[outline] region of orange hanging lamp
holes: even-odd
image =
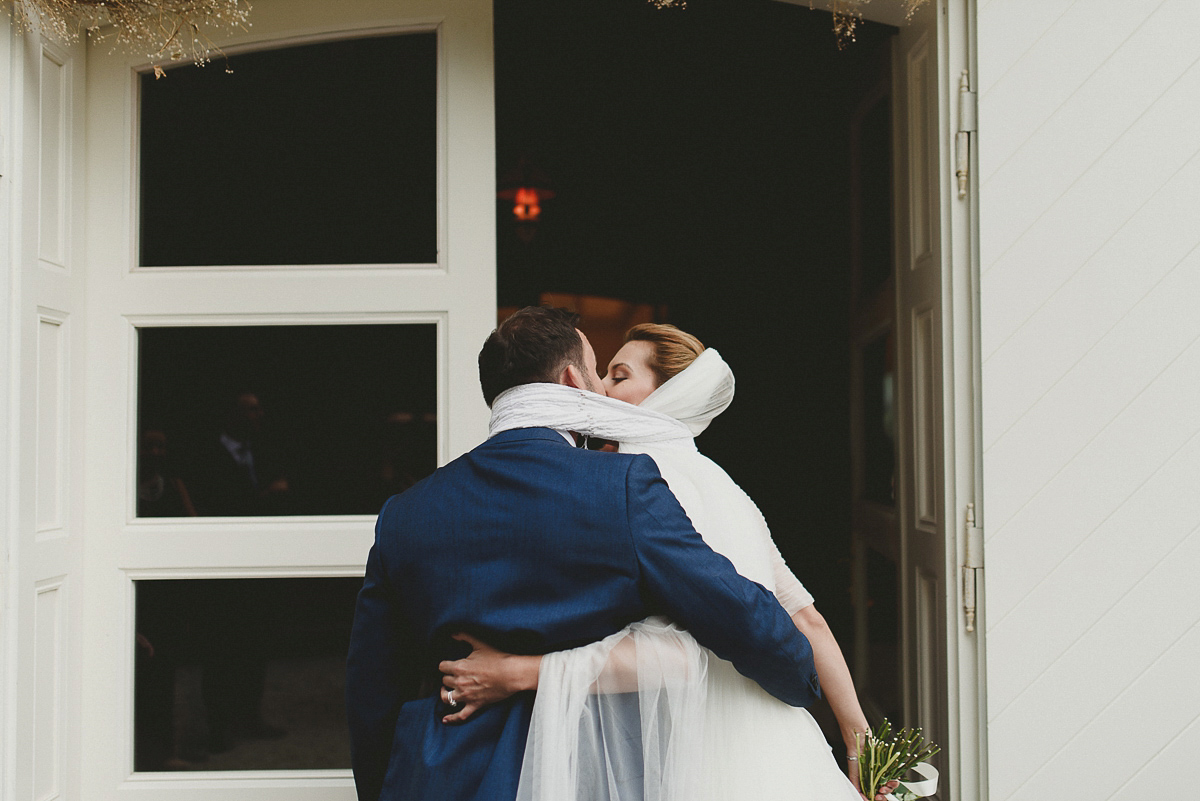
[[[549,181],[545,173],[533,165],[527,157],[522,156],[514,169],[509,172],[500,180],[497,195],[498,199],[511,203],[513,217],[517,225],[517,232],[521,239],[527,242],[531,240],[534,232],[534,227],[540,219],[545,201],[554,198],[556,193],[549,186]]]

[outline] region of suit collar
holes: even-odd
[[[569,444],[558,431],[550,428],[539,427],[537,428],[524,428],[512,429],[501,432],[490,438],[487,442],[514,442],[532,440],[544,440],[557,443],[570,448]]]

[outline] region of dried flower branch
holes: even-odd
[[[863,18],[862,8],[871,0],[830,0],[829,6],[833,19],[833,28],[838,48],[843,50],[856,40],[857,27]],[[688,0],[646,0],[658,10],[669,9],[686,9]],[[928,0],[904,0],[906,19],[911,20],[918,8]],[[811,8],[815,0],[810,0]]]
[[[833,18],[833,28],[839,49],[844,49],[856,40],[857,27],[863,18],[863,7],[871,0],[831,0],[830,8]],[[906,19],[910,21],[916,12],[927,0],[904,0],[904,4]]]
[[[893,734],[890,722],[885,719],[881,725],[860,735],[858,765],[860,787],[875,789],[892,780],[904,781],[909,771],[920,763],[926,762],[940,751],[939,747],[926,741],[920,728],[913,729],[903,728]],[[907,792],[903,784],[892,796],[899,801],[917,796]],[[931,772],[936,778],[936,771]]]
[[[248,29],[250,5],[242,0],[7,0],[12,6],[18,27],[24,30],[39,29],[64,41],[76,41],[85,32],[97,40],[112,39],[114,48],[143,54],[154,60],[190,60],[199,65],[208,63],[213,53],[223,53],[209,37],[206,31],[219,30],[228,32]],[[156,63],[155,74],[162,75],[162,69]]]

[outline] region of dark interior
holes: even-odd
[[[683,9],[657,9],[643,0],[499,0],[495,5],[498,174],[501,182],[522,162],[533,164],[554,193],[533,230],[515,225],[511,203],[498,203],[500,307],[536,304],[546,292],[602,296],[666,309],[661,316],[721,351],[738,378],[735,403],[697,440],[701,450],[726,469],[761,507],[785,558],[812,593],[849,657],[853,641],[850,583],[850,322],[855,258],[865,292],[891,275],[890,125],[887,101],[872,106],[858,132],[858,176],[852,181],[851,122],[870,95],[888,82],[890,27],[863,22],[852,46],[839,50],[829,14],[770,0],[693,0]],[[890,450],[869,477],[872,494],[890,492]],[[858,215],[857,257],[852,254],[852,217]]]

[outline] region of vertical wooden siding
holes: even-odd
[[[990,801],[1088,798],[1141,800],[1188,793],[1200,747],[1200,392],[1200,5],[1194,0],[978,0],[981,192],[983,398]]]

